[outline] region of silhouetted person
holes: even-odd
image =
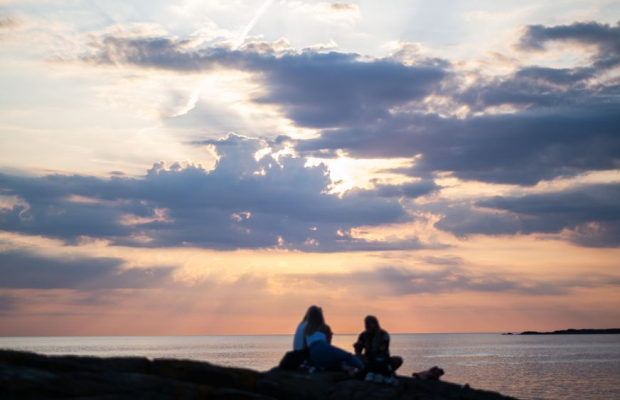
[[[321,308],[316,308],[309,308],[307,316],[306,325],[304,331],[306,342],[310,350],[310,361],[314,367],[318,368],[333,369],[331,368],[343,369],[353,375],[358,369],[363,367],[362,361],[356,356],[330,344],[331,340],[331,330],[325,322]]]
[[[393,376],[393,374],[402,364],[404,360],[400,357],[391,357],[389,349],[390,337],[388,333],[380,327],[378,320],[375,316],[368,315],[365,319],[365,331],[360,334],[357,341],[354,345],[356,355],[362,359],[368,372],[366,379],[371,381],[375,378],[374,374],[378,374],[389,377]]]
[[[317,305],[313,305],[308,308],[301,322],[299,323],[294,336],[293,346],[293,350],[302,350],[308,347],[305,340],[304,330],[306,326],[309,313],[311,312],[311,310],[320,309]]]

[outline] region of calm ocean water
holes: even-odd
[[[406,360],[398,373],[405,375],[437,365],[447,371],[444,380],[462,384],[469,383],[472,387],[496,391],[525,400],[565,400],[569,399],[590,400],[620,400],[620,335],[508,336],[497,334],[393,334],[391,348],[393,355],[401,355]],[[104,337],[32,337],[0,338],[0,348],[26,350],[46,354],[65,354],[106,356],[145,356],[151,358],[180,358],[209,361],[216,364],[245,367],[260,370],[268,370],[277,364],[284,353],[291,347],[292,336],[158,336],[146,337],[126,336]],[[350,351],[356,335],[335,335],[334,344]]]

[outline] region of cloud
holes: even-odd
[[[0,315],[10,312],[17,308],[17,304],[19,303],[18,299],[13,295],[8,294],[0,292]]]
[[[613,26],[592,21],[590,22],[575,22],[570,25],[560,25],[551,27],[547,27],[542,25],[532,25],[527,27],[519,42],[519,48],[526,50],[545,50],[548,42],[561,42],[577,44],[586,47],[595,48],[597,52],[593,59],[594,67],[601,69],[606,69],[615,67],[620,65],[620,23]]]
[[[269,93],[255,100],[280,105],[287,117],[295,121],[298,125],[316,128],[329,127],[374,121],[381,118],[389,118],[389,111],[391,107],[406,101],[420,100],[432,93],[445,74],[439,67],[409,67],[391,61],[383,60],[360,62],[353,55],[337,53],[319,54],[315,52],[292,57],[287,57],[275,65],[267,74],[267,85]]]
[[[361,18],[360,7],[356,4],[342,3],[338,2],[334,3],[324,2],[320,2],[312,4],[302,1],[288,1],[283,4],[285,4],[296,12],[311,16],[319,21],[334,24],[354,25]]]
[[[123,268],[124,261],[116,258],[104,258],[69,256],[61,257],[49,257],[37,255],[29,251],[19,250],[0,252],[0,288],[9,289],[80,289],[85,290],[108,289],[135,289],[156,287],[170,281],[174,267],[138,268]]]
[[[15,28],[19,26],[22,22],[20,18],[14,16],[8,15],[4,15],[0,14],[0,30],[10,30]]]
[[[620,183],[585,185],[556,192],[534,194],[517,197],[498,196],[483,200],[476,201],[473,205],[464,205],[446,208],[444,217],[435,224],[438,229],[451,232],[458,236],[465,236],[474,234],[497,235],[530,234],[538,233],[551,234],[562,234],[577,245],[593,247],[616,247],[620,245]]]
[[[503,274],[486,273],[482,274],[469,271],[463,266],[451,264],[430,270],[388,266],[375,268],[370,270],[344,273],[302,274],[288,274],[285,279],[292,285],[302,282],[306,285],[316,284],[336,290],[344,288],[351,292],[368,297],[396,297],[419,294],[436,294],[466,292],[491,293],[514,293],[524,295],[543,296],[567,294],[571,290],[577,288],[585,288],[614,285],[620,285],[620,281],[616,278],[607,276],[590,276],[581,280],[566,280],[546,281],[526,280],[519,276],[507,277]]]
[[[275,0],[265,0],[259,8],[253,18],[243,30],[235,45],[236,48],[240,46],[245,40],[248,34],[254,27],[259,20],[272,4]]]
[[[421,180],[421,181],[405,183],[396,185],[388,184],[382,184],[376,183],[372,189],[362,189],[356,188],[349,191],[350,194],[354,193],[361,196],[391,198],[408,198],[413,199],[437,192],[441,187],[432,180]]]
[[[620,117],[614,104],[594,106],[571,107],[506,114],[472,116],[468,118],[444,117],[434,114],[412,113],[396,115],[374,124],[329,130],[317,138],[301,141],[295,145],[298,151],[317,155],[319,150],[326,149],[332,151],[343,148],[351,157],[372,158],[397,158],[419,156],[412,168],[396,170],[409,175],[420,176],[440,172],[449,172],[463,180],[473,180],[492,183],[506,183],[528,186],[561,176],[571,176],[593,170],[613,170],[618,168],[620,156],[620,138],[616,133]]]
[[[325,4],[331,9],[338,11],[342,11],[359,10],[359,6],[357,4],[343,3],[337,2],[335,3],[319,3],[321,4]]]
[[[279,105],[285,115],[301,126],[316,128],[331,127],[354,123],[373,121],[380,118],[389,118],[391,108],[399,104],[423,99],[438,89],[440,83],[447,75],[445,64],[439,65],[432,62],[409,66],[390,59],[365,60],[356,54],[331,52],[319,53],[310,51],[278,55],[270,46],[260,52],[229,49],[225,47],[212,47],[195,50],[186,48],[188,41],[177,41],[165,38],[124,38],[108,36],[99,43],[99,51],[95,54],[84,56],[83,60],[100,64],[131,64],[142,67],[188,72],[208,71],[223,68],[241,70],[255,73],[264,83],[265,94],[255,97],[254,102]]]
[[[508,106],[523,110],[540,108],[573,107],[604,100],[599,94],[604,85],[589,85],[588,81],[596,76],[594,68],[589,67],[560,69],[530,66],[520,69],[508,76],[495,77],[488,79],[482,78],[455,95],[455,99],[468,106],[471,111],[481,112],[493,107]]]
[[[540,25],[528,26],[521,37],[518,46],[521,50],[545,50],[548,42],[563,42],[575,44],[595,51],[590,65],[570,68],[555,68],[536,66],[525,66],[508,75],[489,78],[482,76],[455,97],[476,111],[481,111],[487,108],[508,105],[524,108],[575,105],[599,101],[608,101],[607,96],[600,96],[602,90],[609,86],[617,85],[616,80],[608,75],[606,71],[620,65],[620,25],[612,26],[595,22],[582,23],[577,22],[570,25],[547,27]]]
[[[23,25],[23,19],[13,16],[0,14],[0,41],[3,41],[7,39],[11,33],[21,29]]]
[[[444,60],[424,57],[416,46],[408,44],[388,58],[366,58],[357,54],[280,51],[265,43],[258,52],[254,47],[234,51],[224,46],[197,48],[188,45],[187,41],[164,38],[128,38],[109,36],[100,40],[97,52],[84,56],[84,60],[104,64],[118,63],[183,72],[204,72],[221,68],[251,72],[262,84],[262,92],[253,98],[254,103],[276,105],[296,126],[321,129],[320,137],[295,142],[297,150],[306,156],[333,157],[340,151],[357,158],[410,157],[415,163],[414,168],[392,171],[423,178],[436,173],[450,173],[463,180],[530,186],[544,180],[572,176],[590,171],[616,170],[619,164],[620,142],[615,128],[620,122],[618,114],[618,84],[611,78],[601,76],[598,62],[617,53],[617,27],[593,22],[553,27],[529,26],[521,38],[520,47],[531,49],[539,47],[550,41],[561,40],[593,45],[599,50],[591,66],[570,68],[526,66],[504,76],[489,77],[478,71],[476,79]]]
[[[396,243],[367,241],[351,236],[352,227],[375,226],[412,220],[392,193],[385,197],[357,191],[346,193],[341,197],[326,193],[332,183],[326,166],[305,167],[307,159],[283,155],[277,160],[271,155],[266,141],[230,134],[223,139],[203,141],[215,149],[219,158],[212,171],[193,165],[182,166],[176,163],[168,167],[158,162],[143,177],[133,178],[114,176],[108,179],[76,175],[52,175],[40,177],[27,177],[0,175],[0,188],[6,196],[17,196],[18,200],[0,208],[0,230],[58,238],[70,242],[79,242],[82,237],[105,239],[116,245],[153,246],[192,246],[215,249],[268,248],[294,249],[313,252],[399,249],[424,247],[416,238]],[[429,182],[422,187],[391,188],[407,196],[413,196],[434,189]],[[259,151],[266,155],[257,160]]]

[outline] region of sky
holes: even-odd
[[[0,0],[0,336],[291,334],[309,305],[320,305],[334,333],[359,333],[365,316],[371,313],[391,333],[492,332],[619,327],[620,311],[620,2],[607,0],[435,1],[186,0],[172,1]]]

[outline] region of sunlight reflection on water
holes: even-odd
[[[620,398],[620,335],[504,336],[497,334],[392,334],[392,353],[403,357],[405,362],[399,373],[405,375],[437,365],[446,371],[445,379],[457,383],[468,383],[473,387],[496,391],[526,400],[546,399],[551,400],[577,399],[592,400]],[[291,335],[275,336],[205,336],[101,337],[42,337],[0,338],[0,348],[26,350],[46,354],[70,354],[104,356],[143,356],[151,358],[181,358],[208,361],[216,364],[266,370],[276,365],[293,341]],[[334,344],[350,351],[357,335],[335,335]]]

